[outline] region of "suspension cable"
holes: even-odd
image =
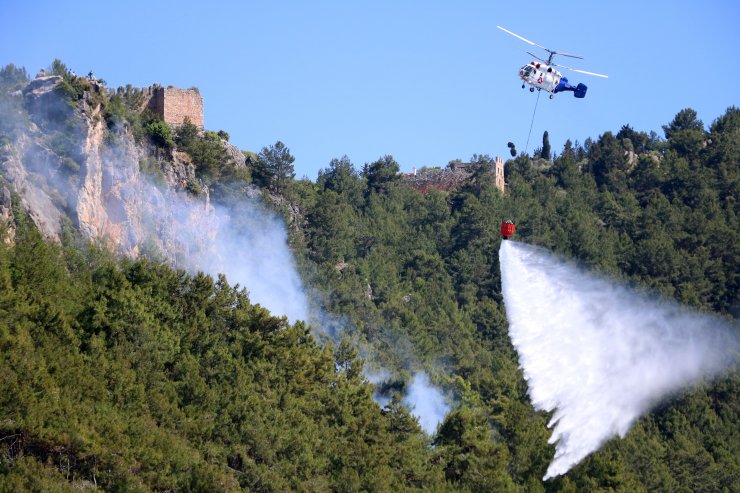
[[[532,119],[530,127],[526,145],[525,148],[525,154],[527,153],[528,147],[529,142],[533,125],[540,95],[541,91],[539,89],[538,91],[537,98],[532,117]]]

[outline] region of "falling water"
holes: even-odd
[[[740,346],[736,324],[714,316],[693,312],[676,304],[634,291],[584,271],[542,249],[511,241],[503,241],[500,252],[502,287],[512,343],[516,347],[534,408],[554,412],[548,427],[554,429],[549,442],[556,445],[556,452],[544,478],[548,479],[564,473],[615,435],[624,437],[634,422],[662,399],[681,389],[722,371],[735,363]]]

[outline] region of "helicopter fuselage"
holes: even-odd
[[[539,90],[544,90],[550,93],[550,99],[557,93],[565,91],[573,91],[576,98],[584,98],[588,88],[583,84],[579,84],[575,86],[570,85],[567,78],[562,76],[562,74],[551,66],[540,62],[533,61],[529,64],[524,66],[519,70],[519,76],[524,83],[522,86],[524,88],[526,84],[530,85],[530,91]]]
[[[544,90],[553,94],[559,83],[562,78],[562,74],[550,66],[543,63],[533,61],[529,64],[522,67],[519,72],[519,77],[527,84],[537,89]]]

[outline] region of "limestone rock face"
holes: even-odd
[[[29,100],[38,100],[45,97],[57,87],[63,80],[61,76],[52,75],[50,76],[38,77],[30,82],[22,91],[25,98]]]
[[[173,259],[185,249],[198,248],[207,248],[209,231],[216,227],[212,209],[209,204],[176,191],[183,180],[195,176],[192,167],[183,159],[172,173],[174,185],[157,186],[139,170],[137,149],[131,136],[121,131],[115,140],[119,143],[113,148],[105,144],[105,123],[93,114],[88,123],[88,131],[84,146],[85,163],[83,179],[77,198],[76,211],[79,228],[87,237],[101,239],[116,251],[131,257],[139,256],[144,248],[154,249],[161,255]]]
[[[185,189],[188,182],[196,180],[195,170],[190,157],[187,153],[180,151],[174,151],[171,165],[166,167],[163,171],[168,185],[173,188],[178,189]]]
[[[9,145],[2,163],[2,174],[20,197],[21,207],[26,210],[33,221],[42,233],[47,237],[58,240],[61,229],[62,214],[59,206],[64,200],[55,186],[49,184],[58,178],[58,170],[60,166],[59,158],[47,148],[37,143],[33,137],[26,135],[21,135],[16,141],[14,145]],[[31,135],[39,136],[37,132]]]
[[[12,202],[11,193],[7,187],[0,185],[0,241],[8,245],[13,245],[15,238],[15,229],[13,221]]]
[[[58,93],[57,89],[63,81],[62,77],[58,76],[48,76],[37,78],[31,81],[22,91],[24,99],[24,103],[35,123],[45,119],[61,122],[73,114],[73,110]]]
[[[42,77],[31,82],[23,91],[25,106],[33,122],[0,152],[0,172],[9,186],[0,188],[0,221],[8,221],[12,210],[10,206],[11,188],[19,195],[21,204],[43,235],[59,241],[63,223],[72,224],[86,239],[104,244],[119,254],[134,257],[146,250],[173,261],[193,251],[211,248],[217,222],[214,211],[208,202],[178,192],[189,179],[195,180],[194,170],[186,154],[173,155],[173,164],[162,171],[164,182],[156,184],[139,169],[142,158],[155,159],[141,146],[137,146],[127,128],[109,129],[99,107],[83,96],[76,108],[69,105],[63,94],[56,90],[61,81],[60,77]]]
[[[237,168],[245,168],[247,164],[246,163],[246,157],[239,148],[228,142],[224,141],[222,142],[227,154]]]

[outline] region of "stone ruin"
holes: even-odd
[[[175,88],[171,86],[165,87],[160,86],[153,89],[151,98],[149,102],[149,108],[171,126],[176,127],[183,124],[187,118],[188,120],[200,129],[204,128],[203,98],[196,88],[186,89]]]
[[[141,99],[141,110],[148,109],[158,116],[172,127],[177,127],[183,124],[187,119],[202,131],[204,127],[204,107],[203,98],[197,88],[183,89],[172,86],[165,87],[156,84],[143,88],[128,86],[115,89],[108,89],[109,95],[122,94],[127,96],[140,95]]]
[[[403,181],[407,183],[416,190],[426,193],[431,189],[447,191],[458,189],[469,180],[472,175],[471,167],[473,163],[465,163],[458,160],[449,162],[446,168],[424,168],[418,171],[415,169],[410,173],[404,173],[402,177]],[[505,191],[504,166],[504,160],[500,157],[496,157],[491,170],[495,176],[495,185],[503,194]]]

